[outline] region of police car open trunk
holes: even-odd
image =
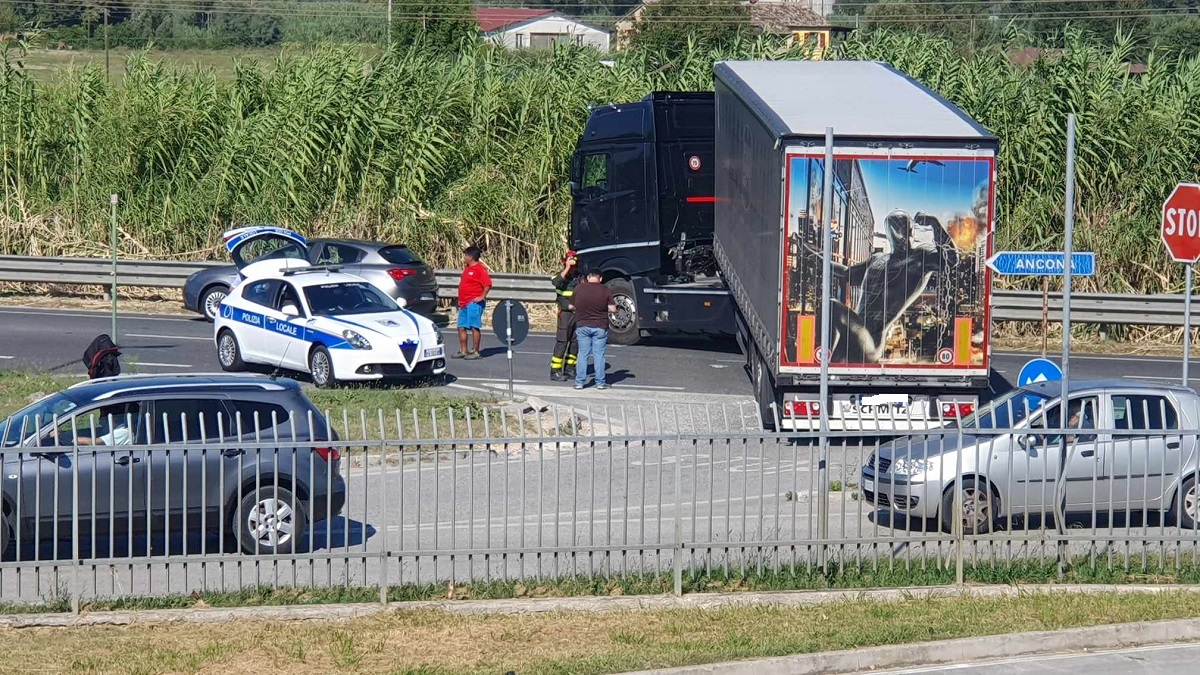
[[[722,62],[715,65],[716,113],[716,187],[715,252],[734,297],[751,368],[760,367],[782,418],[820,415],[819,404],[803,394],[817,385],[822,360],[828,357],[836,414],[896,413],[928,419],[965,414],[988,383],[991,281],[986,263],[993,241],[996,137],[950,103],[889,65],[871,62]],[[827,214],[832,220],[833,247],[829,345],[821,341],[822,230]],[[833,127],[833,203],[824,204],[825,127]]]

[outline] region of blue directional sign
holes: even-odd
[[[1040,382],[1062,380],[1062,371],[1059,366],[1052,361],[1042,358],[1037,358],[1031,360],[1024,365],[1018,375],[1017,382],[1017,387],[1023,387],[1030,384]],[[1042,397],[1027,396],[1026,399],[1029,410],[1037,408],[1043,401]]]
[[[1022,252],[1006,251],[994,254],[987,262],[988,266],[998,274],[1009,275],[1040,276],[1060,276],[1064,274],[1066,257],[1064,252]],[[1077,276],[1091,276],[1095,274],[1095,254],[1090,252],[1077,252],[1072,254],[1071,274]]]

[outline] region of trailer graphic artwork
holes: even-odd
[[[812,366],[831,353],[831,366],[982,367],[986,345],[987,273],[985,266],[992,214],[993,158],[958,155],[918,157],[838,155],[834,159],[833,239],[830,349],[820,350],[821,225],[823,221],[824,155],[788,155],[787,225],[783,291],[785,332],[783,366]]]

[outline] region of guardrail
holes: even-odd
[[[1146,295],[1077,293],[1072,295],[1072,320],[1077,323],[1171,326],[1183,326],[1183,295]],[[13,282],[107,286],[111,283],[111,260],[97,258],[0,256],[0,282]],[[127,287],[179,288],[188,276],[201,269],[226,265],[220,262],[121,260],[118,264],[118,286]],[[547,275],[493,274],[495,296],[529,302],[553,302],[554,294]],[[993,318],[998,321],[1040,321],[1042,317],[1042,294],[1034,291],[998,291],[994,294]],[[459,270],[438,270],[439,297],[454,298]],[[1049,299],[1049,319],[1055,322],[1061,320],[1062,295],[1054,292]],[[1200,307],[1193,310],[1193,325],[1199,325]]]

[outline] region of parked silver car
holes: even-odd
[[[437,285],[434,270],[403,245],[344,239],[322,239],[306,240],[299,238],[303,244],[305,257],[314,265],[339,265],[345,272],[364,278],[396,300],[404,299],[406,308],[429,317],[435,312],[437,301]],[[185,309],[202,314],[209,322],[214,320],[221,302],[240,279],[237,265],[201,269],[187,279],[182,290]]]
[[[1065,456],[1062,504],[1064,513],[1112,518],[1119,513],[1162,514],[1188,530],[1196,527],[1200,497],[1197,488],[1197,439],[1194,431],[1200,423],[1200,398],[1192,389],[1176,386],[1117,380],[1071,382],[1066,421],[1061,420],[1061,382],[1038,383],[1010,391],[944,432],[897,440],[880,446],[861,471],[860,489],[866,501],[907,520],[936,518],[947,532],[953,524],[955,484],[963,493],[963,531],[968,534],[983,533],[1022,517],[1037,515],[1044,520],[1055,512],[1057,474]]]

